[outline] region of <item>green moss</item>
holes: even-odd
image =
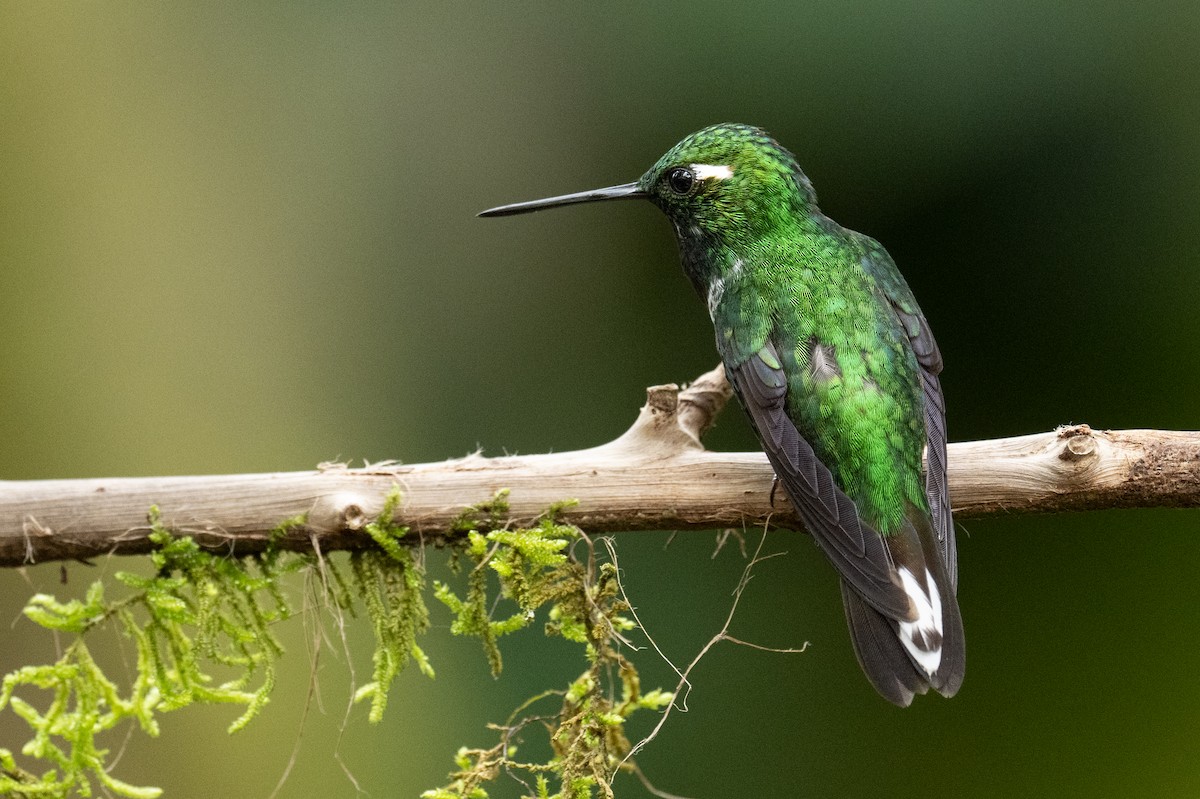
[[[623,633],[636,626],[623,614],[628,610],[619,588],[617,563],[603,560],[580,529],[555,521],[565,503],[550,510],[530,528],[496,529],[484,533],[470,527],[463,531],[471,538],[467,553],[474,563],[466,598],[460,598],[448,586],[437,584],[435,594],[455,615],[454,632],[480,636],[496,673],[500,664],[495,638],[510,626],[523,627],[539,608],[548,607],[545,633],[582,645],[587,669],[564,689],[546,690],[518,708],[504,725],[493,725],[501,734],[501,742],[489,749],[460,749],[449,785],[423,793],[423,799],[474,799],[487,796],[483,787],[503,773],[530,775],[535,780],[530,799],[588,799],[597,795],[612,797],[611,782],[632,748],[624,732],[625,721],[637,710],[660,711],[673,701],[673,693],[657,690],[642,695],[636,667],[617,649]],[[546,714],[524,715],[534,706],[556,697],[560,703],[548,738],[554,755],[546,764],[517,761],[511,741],[528,727],[545,728]],[[502,622],[489,621],[485,567],[497,574],[500,595],[516,604],[519,612]],[[573,543],[587,551],[585,559],[570,555]],[[561,789],[552,795],[548,774],[556,778]],[[499,494],[491,503],[493,507],[504,499]]]
[[[155,573],[151,578],[119,571],[114,579],[128,590],[120,600],[107,600],[104,582],[93,582],[84,599],[61,602],[43,593],[30,598],[24,615],[44,628],[73,636],[60,658],[52,665],[24,667],[6,675],[0,688],[0,711],[7,707],[27,722],[33,734],[20,753],[51,765],[39,778],[17,771],[6,760],[0,778],[0,793],[30,796],[93,796],[97,784],[112,794],[140,799],[160,795],[159,789],[133,787],[110,776],[105,765],[108,752],[96,742],[99,735],[130,720],[150,736],[158,735],[157,714],[199,703],[229,703],[243,706],[243,713],[228,727],[231,733],[244,727],[267,703],[275,679],[274,663],[284,651],[269,626],[293,614],[278,587],[280,577],[304,565],[299,555],[284,560],[274,551],[242,558],[224,558],[202,551],[190,537],[176,537],[163,526],[156,508],[149,513]],[[96,664],[85,641],[90,630],[114,622],[136,650],[137,673],[124,693]],[[213,666],[231,667],[237,676],[219,684],[210,672]],[[50,695],[40,706],[23,697],[36,688]]]
[[[544,514],[535,527],[518,529],[493,529],[485,533],[473,526],[492,527],[508,516],[507,490],[502,490],[490,501],[467,511],[456,520],[455,527],[468,538],[462,554],[475,564],[468,576],[468,586],[465,598],[459,598],[447,584],[435,583],[435,597],[449,608],[454,615],[451,629],[454,634],[476,636],[481,640],[493,674],[498,677],[502,669],[502,659],[497,643],[497,638],[524,628],[533,619],[535,610],[555,598],[570,567],[563,551],[578,535],[578,530],[572,526],[556,524],[552,513]],[[517,612],[499,620],[490,619],[488,570],[498,575],[501,594],[517,604]],[[552,509],[555,514],[563,505],[559,504]]]
[[[396,518],[402,495],[395,489],[365,532],[376,546],[350,554],[348,577],[334,560],[285,551],[275,545],[291,529],[305,525],[303,516],[286,520],[273,532],[266,552],[237,558],[203,551],[194,539],[166,530],[156,509],[150,509],[153,577],[121,571],[114,576],[119,598],[109,598],[113,584],[93,582],[83,598],[62,602],[45,593],[32,596],[24,611],[29,620],[68,639],[62,656],[53,664],[20,668],[0,681],[0,707],[24,719],[32,734],[19,753],[47,769],[38,776],[20,768],[13,753],[0,748],[0,795],[19,797],[90,797],[99,792],[138,799],[160,796],[160,789],[125,784],[108,773],[108,752],[98,741],[118,724],[135,724],[150,737],[159,734],[159,714],[198,704],[234,704],[242,709],[227,731],[238,732],[265,708],[274,685],[276,661],[285,651],[272,630],[295,614],[280,584],[286,574],[315,569],[324,601],[352,615],[362,608],[375,636],[372,680],[357,690],[355,700],[371,700],[370,721],[381,720],[393,681],[410,661],[431,678],[435,672],[416,638],[430,627],[423,551]],[[630,749],[623,723],[636,709],[662,710],[673,698],[662,690],[641,695],[636,669],[617,649],[622,633],[632,628],[618,584],[616,564],[599,557],[583,532],[556,519],[570,503],[558,503],[528,527],[509,527],[508,491],[500,491],[490,500],[465,510],[454,522],[449,551],[451,565],[469,565],[464,590],[436,582],[432,594],[451,612],[453,633],[478,637],[495,675],[503,665],[497,640],[529,626],[540,611],[546,613],[545,633],[581,646],[586,670],[567,687],[547,689],[520,706],[504,725],[493,725],[501,740],[489,749],[460,748],[450,785],[423,794],[428,799],[483,799],[488,785],[502,774],[528,774],[528,796],[552,799],[612,796],[610,782]],[[102,672],[85,643],[93,630],[114,624],[136,652],[136,673],[123,688]],[[546,763],[518,762],[513,739],[524,730],[546,729],[544,720],[557,717],[548,730],[553,757]],[[557,701],[557,713],[540,709],[535,723],[531,708]],[[512,609],[493,617],[505,602]],[[218,681],[214,671],[233,675]]]
[[[379,546],[378,550],[356,551],[351,557],[355,593],[364,606],[373,627],[376,644],[373,656],[373,678],[356,692],[354,701],[371,700],[370,721],[377,724],[382,719],[392,683],[409,661],[415,661],[422,672],[431,678],[435,675],[429,660],[416,642],[417,636],[429,627],[429,615],[424,599],[425,571],[415,560],[411,544],[405,541],[409,528],[394,524],[394,516],[401,500],[399,489],[392,489],[378,518],[366,526],[365,531]]]

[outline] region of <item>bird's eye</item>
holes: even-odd
[[[680,167],[671,170],[667,176],[667,182],[670,190],[679,195],[685,195],[689,193],[695,184],[695,174],[689,169]]]

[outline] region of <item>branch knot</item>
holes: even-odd
[[[1060,427],[1057,432],[1058,439],[1066,441],[1058,456],[1062,460],[1070,462],[1077,462],[1097,454],[1097,443],[1094,432],[1087,424]]]

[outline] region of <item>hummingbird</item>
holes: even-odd
[[[931,687],[947,698],[957,693],[965,672],[965,643],[957,597],[957,553],[947,482],[945,406],[938,376],[944,364],[931,330],[911,291],[887,251],[872,238],[840,226],[820,211],[813,187],[792,154],[762,129],[740,124],[716,124],[685,137],[635,182],[488,209],[479,216],[502,216],[579,203],[630,198],[646,198],[666,214],[674,227],[684,271],[708,308],[725,372],[786,494],[802,522],[840,575],[842,600],[854,650],[867,679],[884,698],[902,707]]]

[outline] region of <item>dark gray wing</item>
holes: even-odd
[[[929,325],[907,284],[882,246],[867,237],[860,237],[868,253],[862,259],[863,268],[872,275],[898,320],[918,363],[922,368],[920,375],[924,398],[924,412],[926,427],[927,460],[925,488],[940,552],[950,584],[957,590],[957,553],[948,488],[946,449],[947,437],[944,400],[938,377],[943,367],[942,357]]]
[[[883,248],[873,242],[863,266],[872,274],[898,320],[919,365],[926,432],[925,494],[930,508],[930,520],[941,562],[939,570],[926,556],[926,563],[933,567],[937,580],[944,580],[953,594],[957,593],[957,548],[948,488],[947,435],[944,398],[938,377],[943,367],[942,357],[929,325],[908,286]],[[943,598],[943,625],[942,658],[937,674],[931,677],[934,687],[945,696],[953,696],[961,686],[965,670],[965,647],[961,616],[954,595]],[[909,676],[902,671],[877,671],[875,675],[865,662],[861,644],[879,638],[879,621],[862,612],[854,613],[853,597],[847,597],[845,604],[858,655],[873,683],[886,697],[890,688],[902,699],[914,686],[905,683]],[[895,660],[894,653],[877,663]],[[888,653],[885,645],[880,651]]]
[[[947,458],[947,437],[944,401],[938,377],[933,373],[923,370],[921,376],[925,399],[926,438],[927,442],[926,458],[925,493],[930,506],[931,516],[946,574],[952,588],[957,591],[957,549],[948,489]]]
[[[896,297],[896,287],[882,284],[891,307],[899,320],[918,362],[922,368],[920,374],[924,398],[924,412],[926,432],[926,459],[925,492],[946,573],[952,587],[957,590],[957,552],[949,497],[946,453],[947,437],[944,400],[938,376],[943,366],[940,352],[929,326],[906,285],[901,284],[902,292]]]
[[[725,363],[729,380],[749,416],[775,472],[803,522],[842,577],[871,607],[892,619],[911,620],[914,612],[909,598],[895,574],[891,557],[880,535],[860,518],[853,501],[836,485],[829,469],[822,463],[786,412],[787,381],[775,344],[769,340],[763,348],[737,364]]]

